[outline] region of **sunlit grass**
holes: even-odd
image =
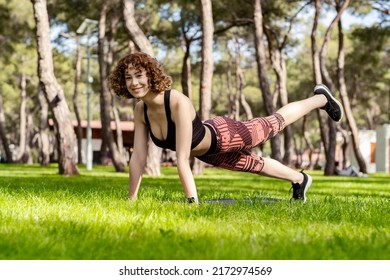
[[[310,259],[390,259],[390,174],[373,174],[367,178],[325,177],[319,172],[310,172],[315,181],[310,189],[307,203],[290,203],[289,183],[259,176],[216,169],[207,169],[204,175],[196,177],[201,206],[187,205],[175,168],[164,168],[162,177],[145,177],[140,192],[139,200],[131,203],[127,201],[128,173],[116,173],[112,167],[95,166],[93,171],[88,172],[80,166],[81,176],[68,177],[60,176],[56,165],[44,168],[37,166],[7,165],[2,164],[0,170],[0,259]],[[219,199],[231,199],[229,204],[215,201]]]

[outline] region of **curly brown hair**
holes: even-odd
[[[114,91],[117,96],[129,98],[133,98],[126,86],[125,72],[130,64],[137,69],[144,68],[147,76],[149,80],[149,84],[152,92],[159,93],[171,87],[172,81],[171,77],[165,74],[163,68],[156,59],[143,52],[137,52],[135,53],[129,54],[121,58],[118,62],[116,66],[108,77],[108,81],[110,88]]]

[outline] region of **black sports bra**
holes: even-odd
[[[164,103],[166,116],[168,125],[167,136],[165,140],[161,140],[155,137],[152,133],[149,120],[147,114],[147,106],[144,102],[144,115],[145,121],[149,131],[152,140],[158,147],[170,149],[174,151],[176,150],[176,130],[175,123],[171,120],[170,99],[170,90],[166,90],[164,93]],[[192,135],[192,139],[191,150],[198,145],[204,137],[206,132],[205,128],[197,113],[192,123],[193,130]]]

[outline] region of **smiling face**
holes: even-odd
[[[143,68],[136,68],[131,64],[129,64],[127,69],[125,71],[125,76],[126,86],[131,95],[135,98],[139,99],[145,96],[150,92],[150,88],[149,79],[147,75],[146,70]]]
[[[108,77],[108,82],[110,87],[117,96],[128,98],[142,98],[149,93],[158,94],[171,87],[172,81],[171,77],[166,74],[161,66],[156,59],[142,52],[134,52],[136,53],[129,54],[121,58]]]

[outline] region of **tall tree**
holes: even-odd
[[[126,161],[121,152],[121,147],[118,147],[117,143],[115,142],[113,133],[111,129],[111,116],[110,112],[111,106],[111,95],[108,87],[107,80],[107,64],[105,59],[106,55],[105,52],[106,32],[107,0],[102,0],[101,12],[99,20],[98,56],[99,61],[100,77],[101,92],[100,99],[100,107],[102,126],[102,133],[106,143],[108,144],[108,146],[113,164],[117,172],[121,172],[125,171]]]
[[[358,131],[355,119],[352,112],[347,90],[344,72],[345,61],[344,40],[344,36],[341,17],[338,22],[338,39],[339,45],[338,49],[337,70],[338,84],[347,122],[351,131],[351,135],[354,153],[360,168],[360,172],[367,173],[367,168],[359,146],[359,138]],[[342,6],[342,1],[336,0],[336,9],[338,13],[349,4],[349,0],[344,1]]]
[[[326,30],[323,42],[320,51],[320,63],[321,75],[325,83],[335,95],[337,88],[331,77],[326,65],[327,49],[331,38],[331,34],[334,27],[337,23],[341,15],[338,13],[333,20]],[[328,118],[327,125],[329,130],[328,131],[329,138],[328,139],[328,144],[325,148],[326,154],[326,160],[324,174],[327,175],[334,175],[336,169],[335,163],[336,141],[336,124]]]
[[[27,141],[27,107],[27,78],[25,73],[21,73],[20,76],[20,98],[21,102],[20,109],[20,116],[19,114],[20,126],[19,147],[18,152],[16,158],[16,162],[23,163],[23,158],[25,157]]]
[[[3,106],[2,90],[0,86],[0,139],[3,145],[4,150],[6,155],[7,161],[8,162],[12,163],[13,161],[12,153],[9,146],[9,142],[6,134],[5,125],[5,116]]]
[[[81,50],[80,37],[76,35],[76,54],[74,67],[75,73],[74,82],[73,105],[74,112],[76,117],[77,124],[77,128],[76,133],[77,139],[78,155],[77,153],[78,162],[81,162],[82,158],[82,130],[80,112],[78,104],[79,89],[79,85],[81,78],[82,59]]]
[[[201,120],[205,120],[209,118],[211,107],[211,103],[212,83],[214,67],[213,50],[213,42],[214,28],[212,8],[212,4],[211,0],[200,0],[201,18],[202,37],[201,62],[200,90],[199,92],[200,102],[200,108],[199,112]],[[202,174],[204,167],[204,163],[197,159],[196,158],[193,167],[193,174]]]
[[[229,118],[237,118],[237,115],[239,115],[239,103],[237,99],[233,94],[232,72],[233,60],[233,56],[229,50],[228,47],[230,41],[228,39],[226,43],[226,48],[228,51],[228,59],[226,69],[227,89],[228,99],[227,110],[227,114]]]
[[[115,41],[118,28],[118,24],[121,18],[123,18],[122,5],[116,5],[112,8],[113,10],[113,15],[111,19],[111,22],[109,26],[109,30],[107,38],[108,40],[108,46],[106,63],[107,67],[107,74],[109,74],[113,65],[115,51],[116,39]],[[118,149],[119,154],[123,155],[125,161],[126,159],[127,153],[124,148],[123,141],[123,135],[120,123],[121,121],[119,111],[116,105],[116,99],[111,97],[111,105],[113,113],[116,129],[116,141]],[[116,96],[112,92],[111,93],[112,96]]]
[[[256,56],[256,60],[258,72],[258,76],[261,90],[266,113],[270,115],[274,113],[275,109],[273,104],[272,95],[270,88],[268,69],[266,60],[266,56],[265,49],[263,41],[263,18],[262,13],[261,0],[253,0],[253,10],[255,42]],[[278,161],[282,161],[281,153],[280,151],[281,149],[280,138],[278,135],[271,139],[272,157]]]
[[[322,84],[322,79],[320,61],[320,53],[317,42],[317,36],[318,26],[320,15],[321,5],[320,0],[315,0],[315,11],[311,33],[311,51],[312,61],[313,77],[316,84]],[[322,114],[321,114],[320,110],[317,110],[317,114],[319,122],[321,138],[324,148],[325,157],[328,158],[329,136],[329,128],[326,121],[326,117]],[[307,116],[303,117],[302,132],[303,136],[304,134],[305,141],[310,150],[310,156],[312,152],[312,148],[309,144],[309,140],[306,131],[307,120]]]
[[[36,22],[36,36],[38,56],[38,72],[39,78],[43,91],[53,113],[54,121],[56,128],[56,135],[58,143],[59,163],[59,173],[66,175],[77,175],[79,172],[76,163],[76,156],[74,148],[76,145],[76,139],[68,106],[66,102],[63,90],[58,83],[54,74],[52,53],[50,37],[50,30],[49,21],[46,4],[46,0],[31,0],[33,5],[35,24]]]
[[[270,5],[271,14],[268,17],[268,22],[263,24],[264,33],[267,39],[269,54],[271,65],[276,77],[275,86],[275,90],[279,99],[280,106],[285,106],[288,102],[287,75],[287,71],[285,51],[288,45],[293,25],[297,17],[309,3],[302,5],[291,17],[289,14],[291,10],[295,10],[294,4],[281,5],[274,1],[272,4],[276,4],[277,8]],[[292,126],[288,126],[283,130],[284,142],[284,149],[283,162],[286,164],[291,164],[292,158],[294,153],[293,130]],[[286,22],[287,27],[284,33],[282,28],[273,23],[276,22],[280,22],[273,16],[284,17]],[[269,23],[271,19],[273,22]]]
[[[39,126],[39,161],[42,166],[47,166],[50,162],[50,142],[48,132],[48,104],[42,92],[42,86],[38,84],[38,98],[40,106],[40,113],[41,111]]]
[[[320,52],[320,64],[321,74],[324,81],[328,86],[333,93],[337,93],[337,87],[330,74],[327,68],[326,62],[327,48],[330,41],[332,31],[340,19],[341,15],[345,10],[349,4],[349,0],[346,0],[343,5],[338,11],[335,17],[330,24],[326,30]],[[329,138],[328,146],[324,147],[327,150],[326,155],[326,161],[324,175],[334,175],[336,168],[335,164],[336,142],[336,124],[332,120],[328,118]]]
[[[198,22],[198,16],[193,10],[193,6],[195,6],[195,3],[187,3],[187,0],[186,3],[183,3],[183,8],[180,12],[180,28],[182,39],[182,45],[184,53],[182,66],[181,77],[181,83],[184,94],[189,97],[191,101],[193,97],[192,86],[192,78],[191,55],[191,46],[197,39],[199,28],[195,26]]]
[[[147,38],[142,30],[139,26],[135,18],[135,4],[133,0],[123,0],[123,6],[124,16],[126,28],[129,34],[131,40],[136,46],[140,50],[154,57],[154,53],[153,48],[150,42]],[[162,149],[158,147],[152,142],[149,136],[148,146],[148,150],[147,161],[145,168],[145,173],[148,175],[160,176],[161,172],[160,168],[162,153]]]
[[[200,115],[202,120],[208,119],[211,108],[211,92],[212,88],[213,66],[214,62],[213,57],[213,37],[214,29],[212,9],[212,5],[211,0],[200,0],[201,8],[201,15],[202,37],[202,51],[201,49],[202,57],[201,67],[200,86]]]
[[[243,88],[245,87],[245,81],[244,72],[241,66],[241,54],[240,43],[238,38],[236,35],[232,35],[234,36],[235,46],[235,54],[236,60],[235,58],[236,86],[236,115],[235,119],[239,121],[239,106],[241,105],[243,108],[246,115],[246,119],[248,120],[253,118],[253,114],[249,104],[248,103],[243,92]]]

